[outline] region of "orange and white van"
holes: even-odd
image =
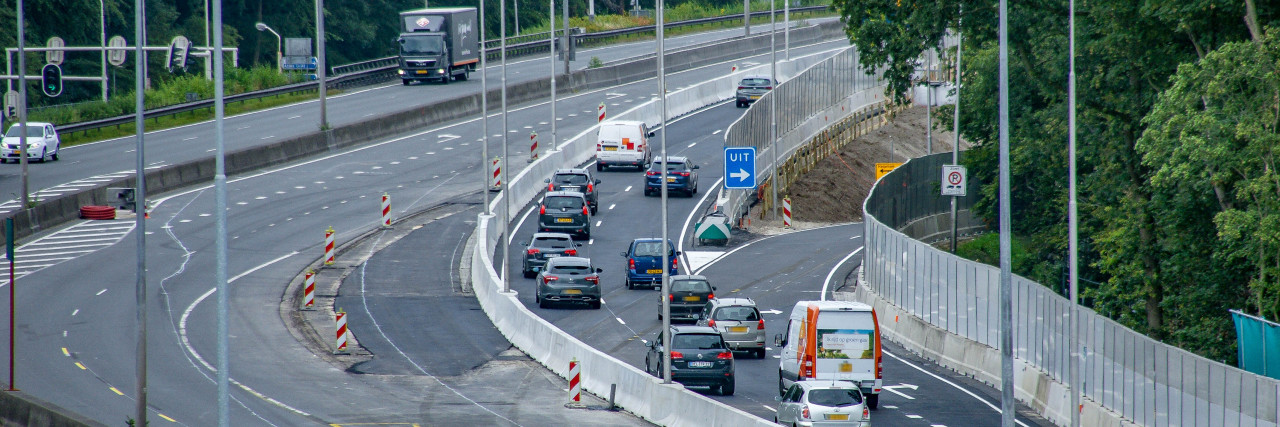
[[[775,345],[782,349],[779,371],[779,394],[798,381],[815,380],[842,380],[858,384],[866,398],[867,406],[874,410],[878,405],[878,396],[883,387],[881,338],[876,313],[872,307],[862,303],[843,301],[798,301],[792,310],[788,321],[786,333],[775,336]]]
[[[656,134],[649,130],[645,122],[637,121],[611,120],[600,124],[598,132],[596,155],[596,168],[598,172],[610,167],[634,167],[641,171],[647,168],[652,158],[648,139]]]

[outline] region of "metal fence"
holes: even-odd
[[[1153,340],[1085,308],[1081,308],[1080,346],[1084,396],[1140,425],[1253,426],[1276,426],[1280,416],[1280,381],[1243,371]],[[940,165],[949,161],[950,152],[911,160],[879,180],[864,204],[866,232],[865,275],[869,288],[888,301],[939,328],[994,348],[999,348],[999,268],[962,259],[897,231],[913,220],[949,212],[949,201],[939,195]],[[1066,384],[1069,356],[1068,335],[1070,302],[1044,286],[1016,276],[1013,282],[1015,323],[1014,328],[1014,356],[1039,369],[1058,382]],[[971,206],[975,197],[961,198],[961,208]]]

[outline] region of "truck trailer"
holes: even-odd
[[[476,69],[482,49],[479,40],[476,9],[471,7],[453,7],[449,8],[428,8],[400,12],[401,34],[397,40],[399,55],[398,74],[405,86],[415,81],[437,80],[446,85],[451,79],[467,80],[468,73]]]

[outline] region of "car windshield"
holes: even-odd
[[[591,272],[591,267],[584,265],[555,265],[550,270],[551,273],[564,274],[586,274]]]
[[[673,337],[673,344],[672,348],[677,349],[724,349],[722,338],[717,334],[678,334]]]
[[[747,78],[743,79],[740,85],[745,86],[769,86],[769,80],[761,78]]]
[[[570,185],[580,185],[587,184],[588,182],[587,176],[582,174],[560,174],[553,177],[553,182],[557,184]]]
[[[831,407],[837,407],[854,405],[862,403],[862,396],[857,390],[851,389],[814,389],[809,391],[808,401],[812,404]]]
[[[572,244],[572,240],[568,238],[558,237],[535,237],[531,246],[541,248],[555,248],[557,249],[570,247]]]
[[[579,197],[572,197],[563,196],[559,197],[548,197],[545,204],[548,209],[578,209],[583,207],[583,200]]]
[[[705,293],[709,293],[711,290],[709,283],[702,280],[679,280],[671,283],[670,287],[672,292],[684,292]]]
[[[724,307],[715,312],[714,316],[714,320],[743,321],[756,321],[760,320],[755,308],[743,306],[737,306],[735,307]]]
[[[13,125],[4,136],[8,137],[20,137],[23,126],[19,125]],[[28,137],[42,137],[44,129],[42,126],[32,127],[28,126]]]
[[[443,49],[443,38],[438,36],[406,36],[401,39],[401,50],[404,55],[439,55]]]
[[[657,257],[662,256],[662,244],[659,242],[640,242],[635,244],[634,256]]]

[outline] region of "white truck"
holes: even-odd
[[[844,380],[858,384],[866,399],[868,408],[875,409],[878,405],[878,396],[883,387],[882,356],[879,325],[874,309],[866,304],[843,301],[798,301],[790,313],[786,333],[775,336],[775,345],[782,348],[779,371],[779,394],[798,381],[813,380]]]

